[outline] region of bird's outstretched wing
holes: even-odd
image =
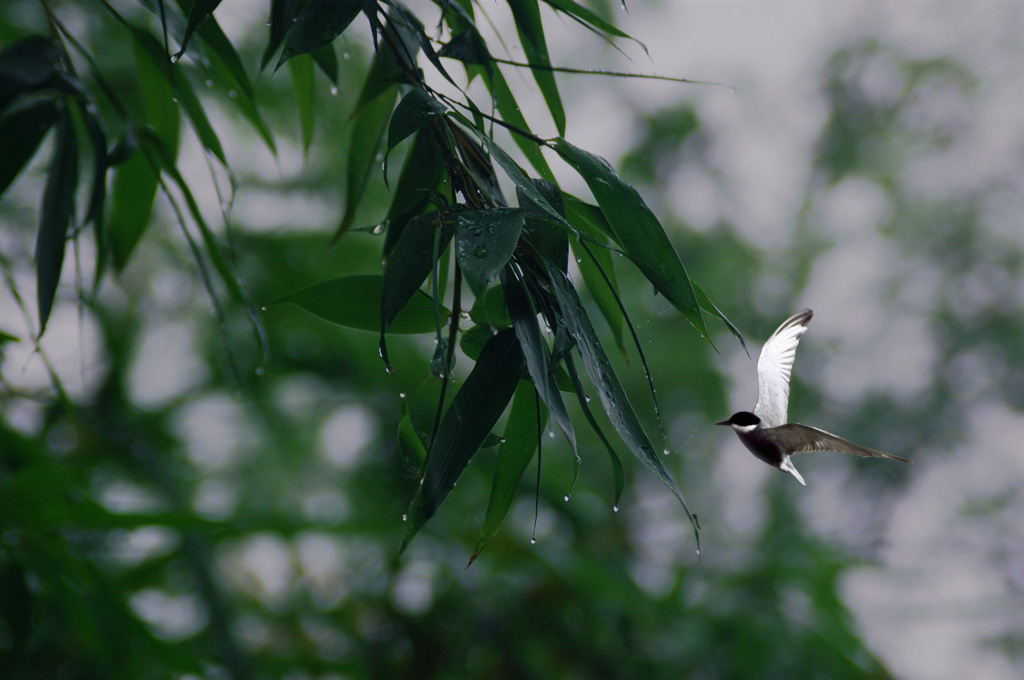
[[[761,420],[765,427],[777,427],[787,423],[790,378],[799,340],[806,331],[813,314],[812,310],[805,309],[798,312],[782,323],[763,346],[758,362],[758,399],[753,411]]]
[[[800,424],[793,423],[777,427],[772,430],[772,438],[792,453],[827,451],[834,451],[863,457],[882,458],[908,463],[913,461],[880,451],[864,447],[817,428]]]

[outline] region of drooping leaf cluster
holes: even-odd
[[[533,133],[478,26],[473,2],[437,0],[437,39],[429,36],[423,21],[404,4],[390,0],[273,0],[260,68],[288,66],[298,97],[303,147],[309,151],[314,129],[313,93],[316,67],[336,85],[339,67],[332,43],[367,22],[375,53],[352,109],[341,215],[333,231],[332,244],[355,226],[364,193],[399,147],[405,148],[404,162],[390,186],[391,204],[377,231],[383,233],[384,272],[317,282],[279,298],[332,322],[378,333],[380,354],[389,370],[388,333],[434,333],[438,346],[430,368],[443,385],[431,433],[419,444],[426,451],[421,484],[409,510],[405,546],[435,512],[512,401],[477,554],[496,533],[550,416],[579,460],[568,395],[606,446],[613,470],[615,504],[624,486],[623,470],[614,446],[590,411],[585,374],[620,441],[687,506],[627,396],[570,274],[570,254],[623,355],[625,328],[636,337],[620,299],[611,254],[620,252],[710,342],[704,314],[722,319],[742,342],[741,336],[690,277],[661,224],[640,195],[605,160],[565,140],[566,116],[549,56],[539,0],[510,0],[509,7],[530,68],[560,137],[544,140]],[[148,226],[158,190],[171,202],[218,310],[220,289],[249,313],[259,338],[263,329],[177,163],[182,110],[209,156],[228,169],[228,158],[181,61],[190,57],[229,86],[228,98],[274,151],[275,140],[260,114],[244,64],[213,16],[217,0],[152,6],[161,37],[102,2],[132,43],[142,108],[128,106],[56,15],[51,14],[52,38],[32,37],[0,55],[4,86],[0,108],[0,139],[5,140],[0,191],[21,171],[52,127],[55,139],[41,214],[36,259],[40,334],[52,309],[68,239],[91,223],[97,243],[97,285],[108,261],[122,271]],[[548,8],[608,39],[628,36],[575,1],[544,0]],[[558,156],[587,183],[596,205],[562,191],[548,162]],[[83,217],[76,210],[79,156],[83,151],[94,156],[92,197]],[[448,403],[457,346],[475,364]],[[70,49],[83,59],[102,95],[94,95],[76,78]],[[479,79],[492,97],[482,106],[468,94],[468,84]],[[118,116],[113,122],[99,117],[93,96],[104,96]],[[502,145],[505,130],[531,168],[524,170]],[[103,212],[110,173],[111,215]],[[117,129],[117,143],[108,150],[109,128]],[[638,341],[635,347],[646,372],[646,361]],[[686,510],[697,536],[697,519]],[[514,201],[502,187],[514,187]],[[474,300],[464,298],[463,282]]]

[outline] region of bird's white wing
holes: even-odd
[[[776,427],[787,423],[790,378],[799,340],[806,331],[813,314],[812,310],[804,309],[790,317],[777,329],[763,346],[758,362],[758,399],[753,412],[758,416],[765,427]]]

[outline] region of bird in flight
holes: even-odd
[[[805,309],[798,312],[781,324],[764,345],[758,361],[758,398],[753,412],[740,411],[716,425],[731,427],[745,446],[760,460],[792,475],[802,484],[806,483],[791,461],[791,455],[804,452],[833,451],[866,457],[883,458],[908,463],[913,461],[859,445],[814,427],[788,422],[789,384],[798,343],[806,331],[813,314],[812,310]]]

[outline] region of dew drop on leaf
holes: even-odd
[[[407,395],[406,394],[405,392],[401,392],[400,391],[399,396],[401,399],[405,399]]]
[[[612,509],[614,513],[618,513],[620,509],[618,505],[616,504],[614,504]]]
[[[535,545],[537,542],[537,538],[535,537],[531,537],[530,541],[531,545]]]
[[[670,454],[670,450],[667,448],[666,447],[663,451],[663,455],[667,455],[666,456]]]
[[[408,517],[407,514],[403,514],[402,516],[402,520],[403,522],[408,521]]]
[[[571,497],[571,495],[570,494],[566,494],[563,498],[564,502],[568,503],[570,501]]]
[[[337,96],[339,92],[339,88],[335,85],[332,85],[329,91],[332,96]]]

